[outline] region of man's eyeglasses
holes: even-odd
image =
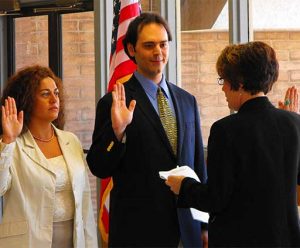
[[[224,83],[224,78],[220,77],[218,77],[217,80],[218,85],[223,85]]]

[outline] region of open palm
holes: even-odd
[[[114,87],[112,94],[113,101],[111,110],[112,126],[116,136],[119,140],[121,139],[123,135],[127,125],[131,123],[133,116],[134,109],[137,101],[133,100],[131,101],[129,107],[127,108],[126,104],[126,100],[124,87],[121,83],[117,83]]]
[[[4,107],[3,105],[2,107],[2,121],[3,135],[2,139],[4,143],[11,143],[11,142],[15,141],[16,137],[18,137],[22,130],[23,126],[23,111],[20,111],[18,114],[14,98],[8,97],[5,101]]]
[[[284,101],[279,101],[278,103],[278,107],[281,109],[287,110],[293,112],[299,113],[299,102],[298,91],[296,87],[295,86],[291,86],[293,87],[288,88],[285,95]]]

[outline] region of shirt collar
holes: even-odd
[[[157,91],[158,87],[161,87],[164,94],[168,99],[169,97],[169,91],[166,80],[164,75],[162,75],[162,78],[159,84],[158,85],[151,80],[145,77],[136,71],[134,73],[135,77],[136,77],[146,93],[152,98],[155,99],[157,98]]]

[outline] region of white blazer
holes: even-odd
[[[51,248],[52,238],[53,215],[55,192],[55,175],[51,168],[51,166],[37,145],[29,131],[18,137],[15,142],[7,145],[0,143],[0,195],[3,195],[4,201],[3,218],[0,227],[0,248],[8,247],[17,248]],[[92,206],[89,182],[87,171],[87,167],[81,145],[78,139],[74,134],[54,128],[69,172],[75,202],[74,231],[73,238],[74,247],[83,248],[98,247],[96,228]]]

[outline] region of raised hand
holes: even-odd
[[[5,98],[5,104],[2,108],[2,127],[3,131],[2,142],[3,142],[7,144],[13,142],[20,134],[22,130],[23,126],[23,111],[20,111],[18,114],[14,98],[10,97],[9,96],[6,100]]]
[[[124,134],[126,127],[131,123],[133,116],[134,108],[135,110],[136,101],[134,100],[131,101],[128,108],[127,109],[126,103],[126,99],[125,92],[123,84],[118,83],[114,85],[114,86],[112,94],[113,102],[112,101],[111,113],[112,125],[114,132],[116,136],[119,141],[121,140]]]
[[[293,87],[288,88],[285,95],[284,101],[279,101],[278,104],[280,109],[282,109],[294,112],[299,113],[299,107],[298,92],[296,87],[295,86],[291,86]]]

